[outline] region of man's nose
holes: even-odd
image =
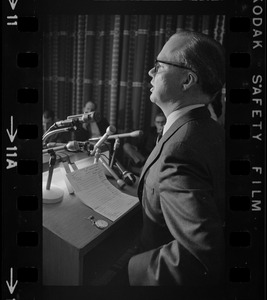
[[[155,74],[154,68],[154,67],[150,69],[148,73],[150,75],[148,76],[154,77],[154,72]]]

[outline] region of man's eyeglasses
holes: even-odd
[[[160,65],[158,64],[161,63],[169,65],[176,67],[177,67],[189,70],[196,74],[196,71],[195,71],[190,68],[180,64],[176,64],[164,61],[158,60],[156,58],[154,65],[154,72],[157,73]]]

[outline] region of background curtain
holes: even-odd
[[[69,115],[82,113],[83,107],[86,102],[91,100],[97,103],[99,111],[117,128],[117,132],[127,132],[131,130],[144,129],[153,124],[153,120],[158,108],[150,102],[150,78],[147,73],[154,66],[154,60],[169,37],[179,29],[190,29],[208,34],[223,44],[225,20],[224,16],[160,15],[86,15],[68,16],[49,16],[46,20],[44,26],[44,108],[53,109],[58,119],[64,119]],[[220,96],[219,103],[224,97],[224,91]]]

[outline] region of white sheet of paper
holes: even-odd
[[[131,196],[121,192],[108,181],[104,173],[102,168],[97,164],[93,164],[89,166],[67,174],[66,175],[74,190],[77,197],[85,204],[112,221],[114,221],[129,210],[133,206],[138,203],[137,197]]]

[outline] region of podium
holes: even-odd
[[[141,211],[139,203],[132,208],[117,220],[113,222],[93,210],[81,202],[74,194],[70,194],[64,178],[64,168],[56,166],[54,170],[53,178],[53,182],[64,191],[63,201],[53,204],[43,204],[43,284],[51,286],[69,286],[92,285],[108,285],[112,280],[115,275],[114,266],[118,260],[134,246],[135,239],[138,237],[141,226]],[[76,166],[80,169],[93,163],[93,158],[84,153],[80,153],[71,155],[71,160],[75,161]],[[100,219],[105,220],[109,225],[103,229],[98,228],[91,223],[91,216],[96,220]],[[136,196],[137,182],[132,186],[126,186],[121,192]],[[43,182],[47,181],[48,171],[43,172]],[[115,179],[110,179],[111,184],[116,185]]]

